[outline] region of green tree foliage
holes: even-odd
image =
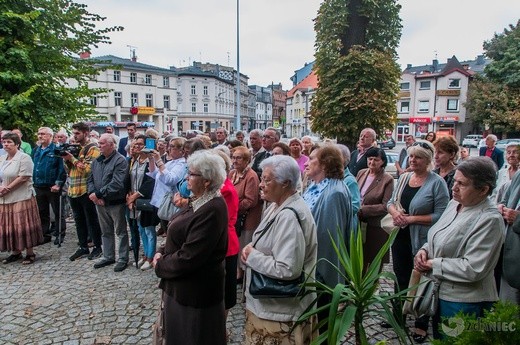
[[[393,128],[397,119],[396,101],[399,88],[400,69],[395,60],[396,55],[395,50],[399,42],[401,32],[400,7],[395,0],[325,0],[320,7],[315,23],[316,39],[315,69],[319,80],[319,86],[314,99],[311,113],[312,121],[312,130],[334,138],[353,147],[361,130],[366,127],[372,127],[379,133],[383,133],[385,129]]]
[[[495,34],[491,40],[484,42],[485,54],[493,60],[485,69],[485,76],[476,78],[469,86],[468,95],[468,100],[465,106],[471,113],[476,123],[487,126],[495,133],[520,131],[520,21],[515,25],[511,25],[500,34]]]
[[[66,0],[11,0],[0,2],[0,124],[7,129],[17,127],[30,133],[34,133],[38,127],[43,125],[56,128],[85,117],[95,112],[89,101],[94,95],[107,91],[102,89],[89,89],[86,82],[99,72],[92,59],[77,59],[77,55],[101,44],[110,43],[107,34],[124,29],[120,27],[114,27],[98,29],[97,27],[105,18],[89,12],[85,5]]]

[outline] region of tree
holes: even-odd
[[[321,5],[315,20],[316,42],[316,61],[314,67],[319,80],[319,87],[314,98],[311,112],[312,122],[312,130],[337,139],[353,147],[361,130],[366,127],[371,127],[382,134],[386,129],[393,128],[397,120],[396,102],[399,89],[400,70],[395,60],[396,54],[395,50],[399,42],[402,27],[399,15],[400,6],[393,0],[374,1],[370,0],[325,0]]]
[[[500,34],[495,34],[491,40],[484,42],[485,55],[493,60],[486,66],[484,76],[477,77],[470,85],[468,91],[468,100],[465,105],[476,123],[488,127],[492,132],[501,133],[520,131],[520,19],[516,25],[511,25]]]
[[[88,101],[95,95],[107,91],[103,89],[88,89],[87,81],[100,72],[92,59],[77,59],[77,55],[101,44],[110,43],[107,33],[122,30],[122,27],[112,27],[99,29],[95,26],[105,18],[87,11],[87,6],[66,0],[12,0],[0,2],[0,116],[3,127],[7,129],[16,127],[33,134],[42,125],[56,128],[89,116],[95,113],[94,108]]]

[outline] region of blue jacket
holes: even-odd
[[[33,183],[35,187],[50,187],[55,185],[62,186],[66,180],[66,173],[64,167],[63,159],[61,157],[54,154],[55,144],[52,143],[44,149],[39,145],[33,152],[33,161],[34,165],[33,172]]]
[[[504,152],[496,147],[495,147],[492,153],[490,158],[494,161],[497,166],[497,170],[501,169],[504,163]],[[485,156],[486,154],[487,147],[485,146],[480,148],[479,155],[481,156]]]

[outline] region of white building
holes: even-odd
[[[311,134],[311,125],[310,116],[312,101],[318,86],[317,83],[317,78],[316,73],[312,72],[307,76],[287,93],[286,106],[286,113],[285,132],[288,137],[300,137]]]

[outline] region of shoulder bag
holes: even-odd
[[[409,286],[410,290],[408,292],[406,297],[407,299],[403,305],[403,314],[410,314],[417,318],[424,316],[432,316],[436,313],[438,305],[439,282],[433,278],[430,278],[421,274],[421,273],[414,269],[410,278]]]
[[[249,292],[253,298],[259,299],[262,298],[292,298],[301,296],[305,293],[305,289],[302,285],[305,280],[305,274],[303,268],[300,276],[296,279],[292,280],[283,280],[269,277],[251,269],[251,279],[249,287]],[[258,241],[266,232],[271,226],[276,218],[276,217],[267,223],[253,246],[254,247]],[[295,215],[303,232],[301,221],[296,211],[292,207],[283,208],[291,210]]]
[[[408,173],[405,173],[400,177],[396,192],[396,197],[393,204],[397,210],[402,211],[403,209],[400,202],[401,195],[408,180]],[[400,228],[394,224],[392,214],[388,213],[380,220],[380,226],[383,230],[389,234],[393,232],[394,230],[398,230]]]
[[[152,212],[154,209],[153,205],[150,204],[151,199],[149,199],[139,198],[135,200],[135,208],[140,211],[143,211]]]
[[[512,225],[507,226],[505,239],[503,249],[503,271],[502,273],[503,277],[510,286],[516,289],[520,289],[520,263],[519,265],[520,257],[520,234],[514,231]]]
[[[237,236],[241,236],[241,234],[244,230],[245,224],[246,219],[249,212],[247,211],[242,214],[238,216],[235,224],[235,228],[237,235]]]
[[[172,201],[171,199],[172,199],[173,194],[172,192],[168,192],[164,194],[163,198],[160,203],[157,213],[158,217],[162,220],[167,221],[169,221],[178,210],[178,209]]]

